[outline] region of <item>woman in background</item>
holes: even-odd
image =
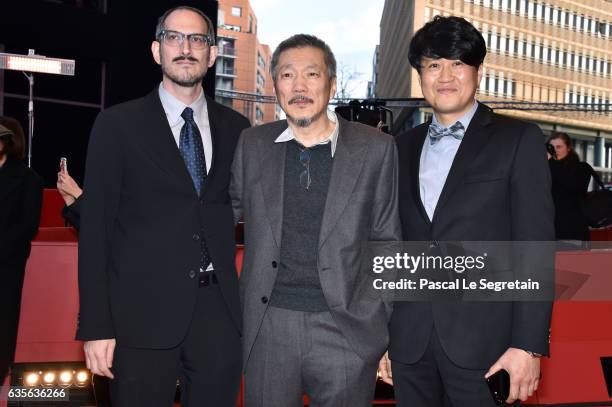
[[[579,157],[572,147],[570,138],[566,133],[558,132],[552,132],[547,143],[553,146],[556,155],[549,159],[552,181],[552,193],[556,211],[555,216],[556,240],[567,240],[586,241],[590,240],[587,221],[581,209],[581,202],[585,198],[593,169],[588,163],[580,161]]]
[[[31,242],[38,230],[42,203],[42,180],[38,175],[24,164],[25,150],[25,138],[22,128],[15,119],[0,116],[0,280],[0,345],[0,383],[2,383],[14,359],[21,298],[26,263],[31,249]]]

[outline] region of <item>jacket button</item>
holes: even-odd
[[[192,238],[194,241],[198,241],[200,240],[200,236],[198,234],[194,234],[192,237]]]
[[[265,296],[264,295],[261,299],[261,302],[264,304],[268,303],[268,298]]]
[[[195,278],[196,274],[197,273],[193,270],[190,270],[188,274],[191,279]]]
[[[272,266],[273,268],[277,268],[277,262],[276,261],[272,261]]]

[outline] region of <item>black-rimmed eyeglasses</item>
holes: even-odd
[[[159,41],[173,47],[181,47],[186,37],[188,39],[190,47],[194,49],[203,49],[208,46],[212,45],[213,41],[211,36],[207,34],[191,33],[193,34],[185,34],[180,32],[169,30],[164,30],[159,33],[158,38]]]

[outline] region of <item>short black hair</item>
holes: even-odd
[[[165,23],[168,16],[175,11],[179,10],[183,10],[190,11],[199,15],[206,22],[208,31],[206,34],[210,36],[212,41],[213,46],[215,43],[215,28],[211,20],[204,12],[199,9],[193,7],[187,6],[177,6],[166,11],[163,15],[159,17],[156,27],[155,32],[155,39],[159,41],[160,34],[166,29]]]
[[[454,16],[445,17],[435,16],[433,20],[427,23],[413,35],[409,48],[409,62],[416,70],[420,72],[422,57],[440,59],[459,60],[470,66],[479,67],[483,62],[487,53],[486,44],[482,35],[473,25],[463,18]]]
[[[273,53],[270,65],[270,73],[275,84],[278,64],[281,53],[289,49],[307,47],[313,47],[321,50],[324,55],[324,61],[327,67],[328,75],[330,80],[336,77],[336,59],[331,49],[324,41],[313,35],[305,34],[296,34],[286,39],[279,44]]]

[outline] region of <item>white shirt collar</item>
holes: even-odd
[[[171,127],[177,125],[182,119],[181,114],[187,106],[164,88],[162,83],[160,83],[158,93],[164,110],[167,116],[168,121]],[[193,109],[196,120],[199,119],[201,114],[207,114],[207,105],[203,89],[200,89],[200,93],[197,99],[188,106]]]
[[[328,119],[335,124],[334,129],[329,137],[318,143],[319,145],[326,144],[331,142],[331,155],[333,158],[335,153],[339,131],[339,126],[337,117],[336,113],[328,109],[326,111]],[[288,126],[286,130],[285,130],[275,139],[275,143],[287,142],[296,139],[295,135],[290,126]]]

